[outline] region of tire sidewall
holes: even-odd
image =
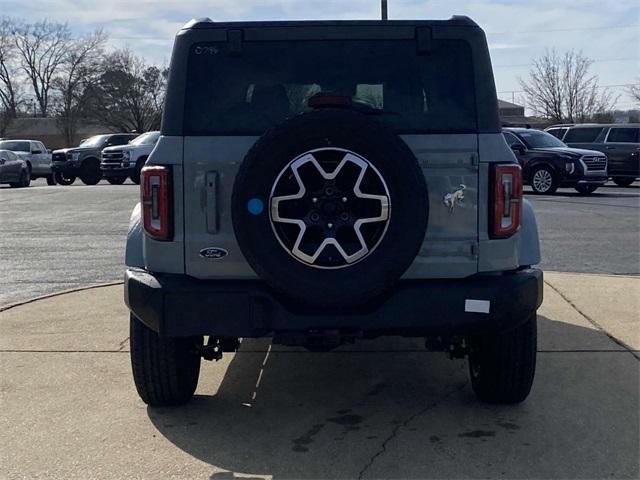
[[[85,160],[80,170],[80,177],[81,181],[87,185],[95,185],[99,183],[102,178],[102,173],[100,169],[99,162],[97,159],[91,158]]]
[[[547,194],[553,194],[557,189],[558,179],[557,181],[557,176],[553,169],[546,165],[540,165],[533,168],[530,179],[530,185],[534,193],[542,195]],[[535,187],[534,182],[534,178],[536,173],[541,170],[547,171],[551,177],[551,184],[548,190],[544,191],[540,191]]]

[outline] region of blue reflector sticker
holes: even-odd
[[[254,215],[258,215],[262,213],[264,209],[264,205],[262,201],[260,199],[254,198],[248,201],[247,207],[249,212]]]

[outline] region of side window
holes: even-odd
[[[567,128],[553,128],[555,129],[550,129],[546,132],[552,135],[561,140],[562,140],[567,130]]]
[[[638,133],[640,129],[636,128],[611,128],[607,139],[607,143],[638,143]]]
[[[42,142],[37,142],[37,143],[39,150],[41,150],[42,153],[47,153],[47,149],[46,148]]]
[[[503,134],[507,143],[510,147],[514,145],[523,145],[522,143],[516,136],[509,132],[503,132]]]
[[[590,143],[594,142],[602,130],[602,127],[589,127],[587,128],[571,128],[567,133],[564,139],[564,143]]]

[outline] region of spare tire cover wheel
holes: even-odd
[[[415,258],[424,239],[428,212],[427,190],[422,171],[412,153],[400,138],[379,123],[359,113],[341,110],[322,110],[294,117],[264,134],[248,153],[235,180],[232,202],[233,226],[242,252],[256,273],[271,287],[298,303],[319,307],[345,307],[359,305],[380,295],[397,281]]]

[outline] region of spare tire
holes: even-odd
[[[413,153],[399,137],[374,119],[351,110],[327,109],[303,114],[286,121],[263,135],[246,155],[235,180],[232,197],[232,221],[240,249],[255,272],[273,289],[299,304],[329,309],[362,305],[380,295],[393,286],[414,260],[424,240],[428,215],[427,189],[423,173]]]

